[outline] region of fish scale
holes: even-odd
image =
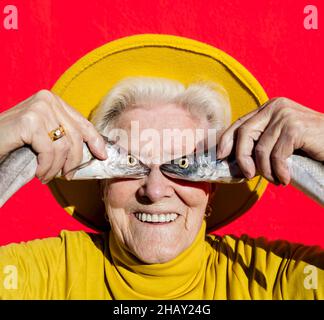
[[[173,178],[191,181],[206,181],[212,183],[241,183],[248,180],[243,174],[238,164],[235,159],[218,160],[212,157],[207,156],[208,152],[200,154],[193,154],[176,159],[168,163],[165,163],[160,166],[161,171],[166,175]],[[291,185],[303,192],[324,207],[324,165],[320,162],[301,155],[293,154],[287,160],[287,164],[291,178]],[[186,157],[188,166],[182,168],[179,164]]]
[[[241,183],[247,180],[240,169],[235,159],[218,160],[212,157],[208,157],[204,153],[200,155],[190,155],[173,160],[169,163],[160,164],[160,170],[167,176],[178,179],[193,181],[204,181],[212,183]],[[128,162],[129,153],[113,142],[106,140],[106,149],[108,156],[107,160],[99,160],[93,157],[86,144],[83,145],[83,157],[82,164],[74,169],[75,172],[73,180],[93,179],[102,179],[121,178],[125,177],[137,179],[149,174],[150,169],[138,159],[132,166]],[[35,177],[37,166],[37,156],[27,145],[12,152],[0,161],[0,208],[17,191],[24,185]],[[294,154],[287,159],[287,163],[291,176],[291,184],[313,199],[324,207],[324,165],[320,162],[311,159],[307,157]],[[182,169],[177,162],[184,158],[188,158],[188,167]],[[57,177],[62,176],[59,173]]]
[[[315,161],[306,157],[301,156],[297,155],[291,155],[287,160],[287,161],[291,176],[291,184],[296,188],[300,190],[304,193],[308,195],[317,202],[324,206],[324,166],[321,162]]]
[[[150,169],[137,159],[133,166],[128,163],[129,153],[116,144],[110,141],[106,141],[106,150],[108,156],[106,160],[99,160],[93,157],[85,142],[83,145],[83,157],[81,165],[73,169],[75,173],[72,180],[105,179],[109,179],[121,177],[133,178],[135,179],[143,177],[149,173]],[[37,166],[37,155],[33,152],[31,148],[27,146],[23,146],[12,152],[2,159],[0,163],[0,209],[7,200],[23,186],[35,177]],[[60,172],[56,177],[65,177]]]

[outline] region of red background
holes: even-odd
[[[323,1],[306,1],[300,0],[270,1],[200,1],[169,0],[151,1],[135,0],[97,1],[36,0],[28,1],[0,0],[0,111],[7,109],[43,88],[50,89],[61,74],[79,58],[91,50],[111,40],[138,33],[164,33],[188,37],[209,43],[227,52],[247,67],[261,83],[270,97],[279,96],[286,96],[314,109],[324,113],[323,92],[323,59],[324,53],[321,14],[324,10]],[[247,213],[218,232],[239,234],[246,233],[252,236],[265,236],[271,239],[281,238],[296,242],[324,245],[324,213],[322,208],[291,187],[279,187],[269,186],[262,200]],[[65,213],[54,200],[46,186],[42,185],[35,179],[14,195],[0,211],[0,244],[57,235],[61,229],[79,230],[85,228]],[[19,16],[19,30],[4,30],[2,23],[4,17],[3,8],[8,4],[17,5]],[[317,6],[319,13],[319,30],[308,31],[303,27],[304,7],[310,3]]]

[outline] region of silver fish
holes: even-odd
[[[141,178],[149,173],[150,169],[139,160],[115,143],[106,139],[106,149],[108,158],[102,161],[95,158],[89,150],[86,144],[83,145],[83,159],[81,165],[73,169],[74,173],[73,180],[96,179],[106,179],[123,177],[132,178]],[[23,186],[35,177],[37,166],[37,156],[27,145],[12,152],[0,160],[0,209],[8,199]],[[61,174],[58,174],[57,177],[65,177]]]
[[[173,178],[194,181],[202,181],[224,183],[241,183],[247,180],[241,171],[235,159],[219,160],[210,156],[216,153],[212,152],[207,152],[199,155],[195,154],[182,157],[161,165],[160,169],[164,174]],[[113,142],[106,140],[106,148],[108,155],[107,160],[101,161],[93,157],[86,144],[83,147],[83,160],[81,165],[72,170],[75,171],[73,180],[91,179],[105,179],[126,177],[131,178],[140,178],[149,174],[150,169],[139,160]],[[0,207],[17,191],[24,185],[35,177],[37,165],[37,156],[29,147],[25,146],[14,151],[4,158],[0,159]],[[297,155],[292,155],[286,160],[291,174],[291,184],[295,187],[303,192],[320,204],[324,207],[324,165],[319,162],[303,156]],[[63,176],[59,174],[57,177]]]
[[[241,183],[247,181],[239,167],[235,159],[218,160],[215,156],[215,152],[212,151],[198,154],[193,154],[181,157],[161,165],[160,170],[166,175],[173,178],[194,181],[202,181],[222,183]],[[286,160],[291,177],[291,185],[303,192],[324,207],[324,165],[320,162],[316,161],[304,156],[293,154]]]

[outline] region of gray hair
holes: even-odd
[[[202,82],[193,83],[187,86],[177,81],[164,78],[148,77],[130,77],[124,79],[116,84],[102,100],[94,112],[91,120],[99,132],[105,134],[114,127],[115,122],[124,110],[133,106],[156,104],[175,104],[186,108],[191,114],[199,119],[205,117],[209,124],[210,128],[214,128],[220,130],[229,125],[231,120],[231,110],[229,97],[225,89],[216,83]]]

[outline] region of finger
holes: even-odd
[[[217,147],[217,159],[221,159],[225,158],[229,156],[233,148],[235,136],[235,134],[238,128],[242,125],[250,118],[258,112],[258,110],[257,109],[242,117],[237,120],[227,129],[224,132],[220,138]]]
[[[256,166],[252,156],[255,143],[254,142],[258,140],[269,124],[269,122],[271,119],[271,114],[265,108],[258,113],[246,120],[244,124],[237,129],[236,154],[236,158],[241,169],[247,178],[252,178],[256,173]]]
[[[32,138],[32,143],[31,145],[33,150],[38,154],[37,158],[38,164],[36,171],[36,175],[41,181],[43,178],[47,173],[50,169],[54,160],[54,149],[52,145],[52,142],[50,138],[47,133],[47,131],[45,128],[41,128],[35,131]]]
[[[74,120],[78,123],[82,136],[83,140],[87,143],[90,150],[96,157],[103,160],[107,159],[107,153],[105,147],[105,142],[101,135],[98,132],[91,122],[90,122],[74,109],[72,107],[68,106],[66,102],[59,97],[57,95],[56,97],[63,107],[66,113]]]
[[[217,152],[217,158],[222,159],[229,156],[233,148],[235,136],[237,129],[244,124],[250,119],[259,113],[263,112],[264,109],[276,99],[271,99],[258,108],[254,110],[242,117],[241,117],[236,121],[226,130],[224,132],[221,137],[219,141]]]
[[[67,155],[66,160],[63,166],[62,173],[65,174],[70,171],[76,167],[82,162],[83,156],[83,138],[80,130],[76,122],[71,119],[64,109],[57,113],[57,118],[60,123],[64,124],[65,134],[69,144],[69,147]],[[65,176],[68,180],[72,179],[74,172],[70,172],[69,174]]]
[[[51,152],[43,152],[38,154],[37,158],[38,164],[35,176],[38,177],[44,184],[44,178],[50,169],[52,165],[54,160],[54,150],[52,149],[53,151]]]
[[[83,140],[81,136],[78,132],[74,131],[68,131],[70,132],[68,136],[69,136],[71,140],[70,143],[70,147],[68,151],[67,157],[65,162],[64,165],[62,173],[65,174],[69,172],[66,176],[67,179],[70,180],[72,179],[75,172],[71,171],[73,169],[80,165],[82,161],[83,157]]]
[[[290,136],[283,133],[280,136],[272,151],[271,156],[272,167],[275,174],[282,184],[287,185],[289,184],[291,179],[289,169],[287,163],[287,158],[293,154],[294,150],[294,142]]]
[[[45,107],[38,109],[39,120],[34,125],[40,127],[40,129],[35,131],[32,138],[32,147],[35,151],[39,153],[38,158],[39,164],[36,173],[40,180],[44,183],[52,176],[53,167],[55,168],[58,161],[56,158],[56,144],[52,140],[49,135],[50,132],[58,128],[59,126],[55,113],[53,112],[53,108],[43,106]],[[51,104],[46,104],[49,106]]]
[[[60,172],[63,167],[66,160],[70,145],[66,136],[63,136],[63,137],[57,140],[52,142],[54,147],[54,158],[51,166],[50,169],[43,178],[43,182],[46,183],[50,181],[52,179]]]
[[[236,146],[236,159],[240,168],[245,176],[249,179],[255,176],[256,172],[256,168],[252,156],[254,146],[254,142],[260,137],[260,133],[255,131],[245,131],[243,126],[241,130],[240,128],[238,131]]]
[[[53,96],[56,98],[51,100],[52,109],[58,122],[58,123],[62,124],[65,130],[65,134],[66,142],[68,142],[68,150],[66,155],[64,154],[64,158],[57,159],[57,163],[61,165],[62,173],[64,174],[70,171],[81,163],[83,156],[83,140],[87,141],[87,137],[82,136],[82,131],[81,126],[84,121],[88,121],[81,116],[77,111],[73,112],[73,109],[65,104],[65,108],[63,105],[64,101],[57,96]],[[58,173],[56,172],[54,174],[52,170],[50,173],[51,177],[46,176],[46,180],[51,178]],[[74,172],[70,172],[66,177],[68,179],[72,179]],[[57,167],[53,167],[54,171],[57,171]],[[71,115],[75,116],[72,119]],[[94,129],[95,133],[98,132]],[[64,161],[63,165],[62,161]]]
[[[281,126],[277,123],[273,123],[267,128],[261,136],[255,148],[255,160],[257,168],[259,173],[269,181],[276,184],[276,179],[272,172],[272,167],[271,156],[273,149],[275,145],[278,140],[281,133]]]
[[[49,131],[48,126],[54,126],[51,128],[55,128],[55,125],[49,116],[48,125],[47,127],[44,122],[40,121],[35,121],[35,127],[32,133],[30,143],[33,150],[38,154],[37,158],[38,164],[36,171],[36,176],[41,180],[43,180],[45,176],[51,168],[54,160],[54,152],[55,152],[52,141],[48,134]]]

